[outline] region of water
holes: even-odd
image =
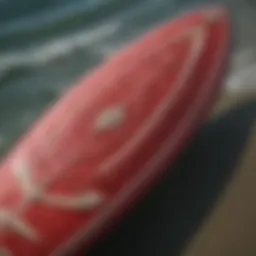
[[[34,120],[66,90],[76,80],[105,59],[112,55],[115,51],[135,38],[158,24],[184,10],[207,3],[224,2],[228,4],[234,13],[236,24],[235,31],[237,44],[233,72],[228,82],[231,88],[237,88],[241,83],[241,78],[249,80],[245,83],[249,85],[253,84],[255,54],[254,47],[256,40],[256,35],[253,34],[254,28],[256,5],[245,0],[228,0],[224,1],[204,0],[199,1],[189,0],[98,0],[0,0],[0,156],[4,155]]]

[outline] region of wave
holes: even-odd
[[[35,30],[48,25],[56,22],[60,20],[66,19],[70,16],[73,16],[74,14],[78,15],[85,12],[91,12],[98,9],[102,3],[102,0],[95,0],[91,1],[84,1],[80,3],[76,1],[72,3],[66,3],[64,6],[47,9],[41,12],[37,12],[11,22],[2,23],[1,26],[0,36],[6,36],[18,33],[25,30],[28,31]]]
[[[53,8],[47,11],[43,11],[27,17],[9,22],[5,24],[1,24],[0,37],[0,43],[1,51],[5,51],[8,49],[25,46],[33,45],[33,41],[37,41],[39,40],[46,41],[49,37],[56,36],[62,36],[65,34],[71,33],[75,31],[87,28],[100,23],[108,18],[120,13],[123,10],[127,10],[128,7],[133,6],[138,0],[93,0],[89,1],[76,1],[57,8]]]
[[[117,33],[121,26],[120,22],[116,21],[111,23],[99,26],[93,29],[81,31],[81,32],[61,38],[56,39],[44,44],[39,47],[35,47],[31,49],[25,51],[21,51],[11,52],[0,55],[0,81],[5,81],[10,78],[15,74],[47,65],[48,64],[57,60],[67,57],[75,51],[82,48],[94,48],[97,44],[99,45],[104,44],[104,40],[106,40],[110,37]],[[104,51],[106,48],[102,47],[105,49],[101,53],[107,57],[108,53]]]

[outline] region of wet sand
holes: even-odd
[[[235,171],[225,189],[216,203],[209,215],[205,220],[189,243],[182,256],[187,256],[256,256],[256,202],[255,198],[256,190],[256,172],[255,168],[256,162],[256,114],[244,149],[242,155],[235,168]],[[250,100],[256,99],[255,92],[249,92],[236,94],[223,97],[217,108],[220,113],[237,105]],[[218,143],[221,145],[221,141]]]

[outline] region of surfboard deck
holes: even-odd
[[[1,165],[0,172],[0,230],[0,255],[74,255],[81,248],[86,249],[111,227],[153,184],[160,176],[166,165],[171,165],[184,150],[197,130],[205,121],[218,94],[228,65],[230,46],[230,21],[228,12],[224,7],[214,6],[184,15],[152,31],[120,52],[75,85],[27,132]]]

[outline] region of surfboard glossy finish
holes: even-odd
[[[160,174],[167,164],[172,164],[188,143],[190,138],[205,119],[218,93],[228,62],[230,38],[230,28],[228,12],[223,8],[218,6],[187,14],[153,31],[118,54],[76,85],[47,113],[32,128],[1,165],[0,178],[0,255],[12,256],[47,255],[74,255],[80,246],[87,247],[110,225],[115,217],[123,213]]]

